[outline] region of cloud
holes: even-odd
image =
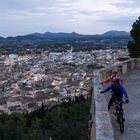
[[[112,4],[118,7],[125,8],[139,8],[140,6],[140,1],[138,0],[131,0],[127,1],[124,1]]]
[[[111,29],[115,29],[120,30],[118,29],[130,30],[132,23],[140,14],[140,2],[137,0],[99,0],[0,0],[0,35],[6,36],[11,35],[24,34],[32,32],[41,32],[52,31],[57,32],[62,31],[67,32],[76,31],[80,33],[90,33],[88,34],[97,33],[101,33]]]

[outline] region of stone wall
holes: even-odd
[[[101,78],[102,79],[104,79],[113,73],[111,72],[114,71],[114,70],[118,72],[120,74],[125,74],[125,73],[130,71],[133,70],[138,62],[136,59],[131,59],[126,61],[125,61],[118,64],[114,65],[113,66],[102,69],[99,71]]]
[[[93,83],[93,91],[91,107],[91,118],[90,122],[91,130],[90,140],[114,140],[113,128],[112,127],[110,115],[107,108],[107,104],[106,100],[104,96],[100,94],[100,84],[99,84],[101,80],[105,78],[109,75],[111,75],[112,71],[116,70],[118,73],[123,74],[130,71],[136,67],[136,66],[140,65],[140,61],[139,61],[135,59],[131,59],[126,61],[125,61],[115,65],[94,72]]]
[[[140,69],[140,58],[138,59],[136,59],[136,68],[139,69]]]

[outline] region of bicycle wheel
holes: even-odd
[[[124,131],[124,121],[123,114],[124,113],[120,112],[119,121],[120,129],[120,131],[123,135]]]

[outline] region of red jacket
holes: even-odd
[[[101,82],[102,83],[114,82],[113,81],[113,76],[110,76],[108,77]],[[116,75],[118,76],[114,76],[118,79],[119,79],[121,84],[124,84],[124,82],[120,75]]]

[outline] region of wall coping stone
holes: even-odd
[[[107,103],[104,96],[98,93],[101,91],[99,91],[100,75],[99,71],[95,71],[97,72],[94,72],[94,92],[95,108],[95,123],[96,131],[95,129],[96,133],[96,140],[114,140],[113,130],[110,117],[107,107]]]

